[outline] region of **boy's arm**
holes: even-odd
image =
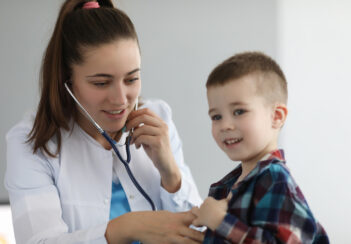
[[[253,200],[254,204],[250,220],[250,226],[241,221],[233,214],[227,213],[223,220],[215,232],[224,238],[234,243],[309,243],[317,239],[325,241],[322,243],[329,243],[328,238],[322,227],[316,222],[302,194],[297,187],[288,172],[277,172],[267,171],[257,182]]]

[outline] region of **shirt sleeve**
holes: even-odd
[[[14,127],[7,135],[7,168],[5,178],[5,186],[9,193],[16,243],[20,244],[25,243],[106,243],[105,234],[107,223],[102,224],[88,230],[82,230],[69,233],[69,229],[65,222],[63,221],[59,195],[55,186],[52,167],[43,154],[39,153],[33,154],[31,145],[26,143],[29,127],[23,125]]]
[[[280,172],[267,172],[259,179],[256,185],[254,200],[254,205],[250,226],[241,221],[234,214],[228,213],[220,225],[216,230],[216,233],[233,243],[311,243],[317,239],[322,239],[327,241],[322,243],[329,243],[327,237],[323,237],[322,228],[314,219],[310,210],[301,193],[298,188],[294,185],[292,180],[287,174]]]
[[[156,100],[158,101],[153,102],[149,109],[154,110],[168,125],[170,141],[173,154],[176,162],[180,170],[182,179],[181,180],[181,187],[177,192],[173,193],[168,193],[165,189],[161,187],[160,193],[162,204],[163,209],[175,212],[184,211],[191,209],[194,206],[200,205],[202,201],[188,165],[184,161],[184,159],[182,147],[182,143],[178,133],[175,125],[172,119],[172,112],[170,106],[165,102],[161,100]]]

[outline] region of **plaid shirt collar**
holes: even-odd
[[[248,181],[254,177],[258,174],[268,165],[272,163],[280,163],[278,162],[285,164],[285,160],[284,151],[283,149],[277,149],[267,154],[258,162],[256,166],[239,184],[241,184]],[[240,163],[233,171],[232,171],[219,181],[211,185],[211,188],[214,187],[216,188],[225,185],[223,186],[233,185],[233,184],[241,174],[242,170],[242,167]]]

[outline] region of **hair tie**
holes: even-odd
[[[94,1],[88,1],[90,2],[86,2],[83,6],[82,9],[87,9],[100,8],[100,6],[98,2]]]

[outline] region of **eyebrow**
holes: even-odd
[[[242,102],[233,102],[229,104],[231,107],[239,106],[243,105],[246,105],[246,103]],[[210,114],[216,110],[216,108],[211,108],[210,110],[209,108],[208,114]]]
[[[88,78],[102,77],[107,78],[113,78],[114,76],[110,74],[102,73],[97,73],[97,74],[86,76]],[[127,76],[137,72],[140,71],[140,68],[137,68],[127,73],[126,74]]]
[[[127,75],[130,75],[139,71],[140,71],[140,68],[137,68],[127,73]]]
[[[96,74],[87,76],[85,77],[89,78],[102,77],[109,78],[113,78],[113,76],[109,74],[99,73]]]

